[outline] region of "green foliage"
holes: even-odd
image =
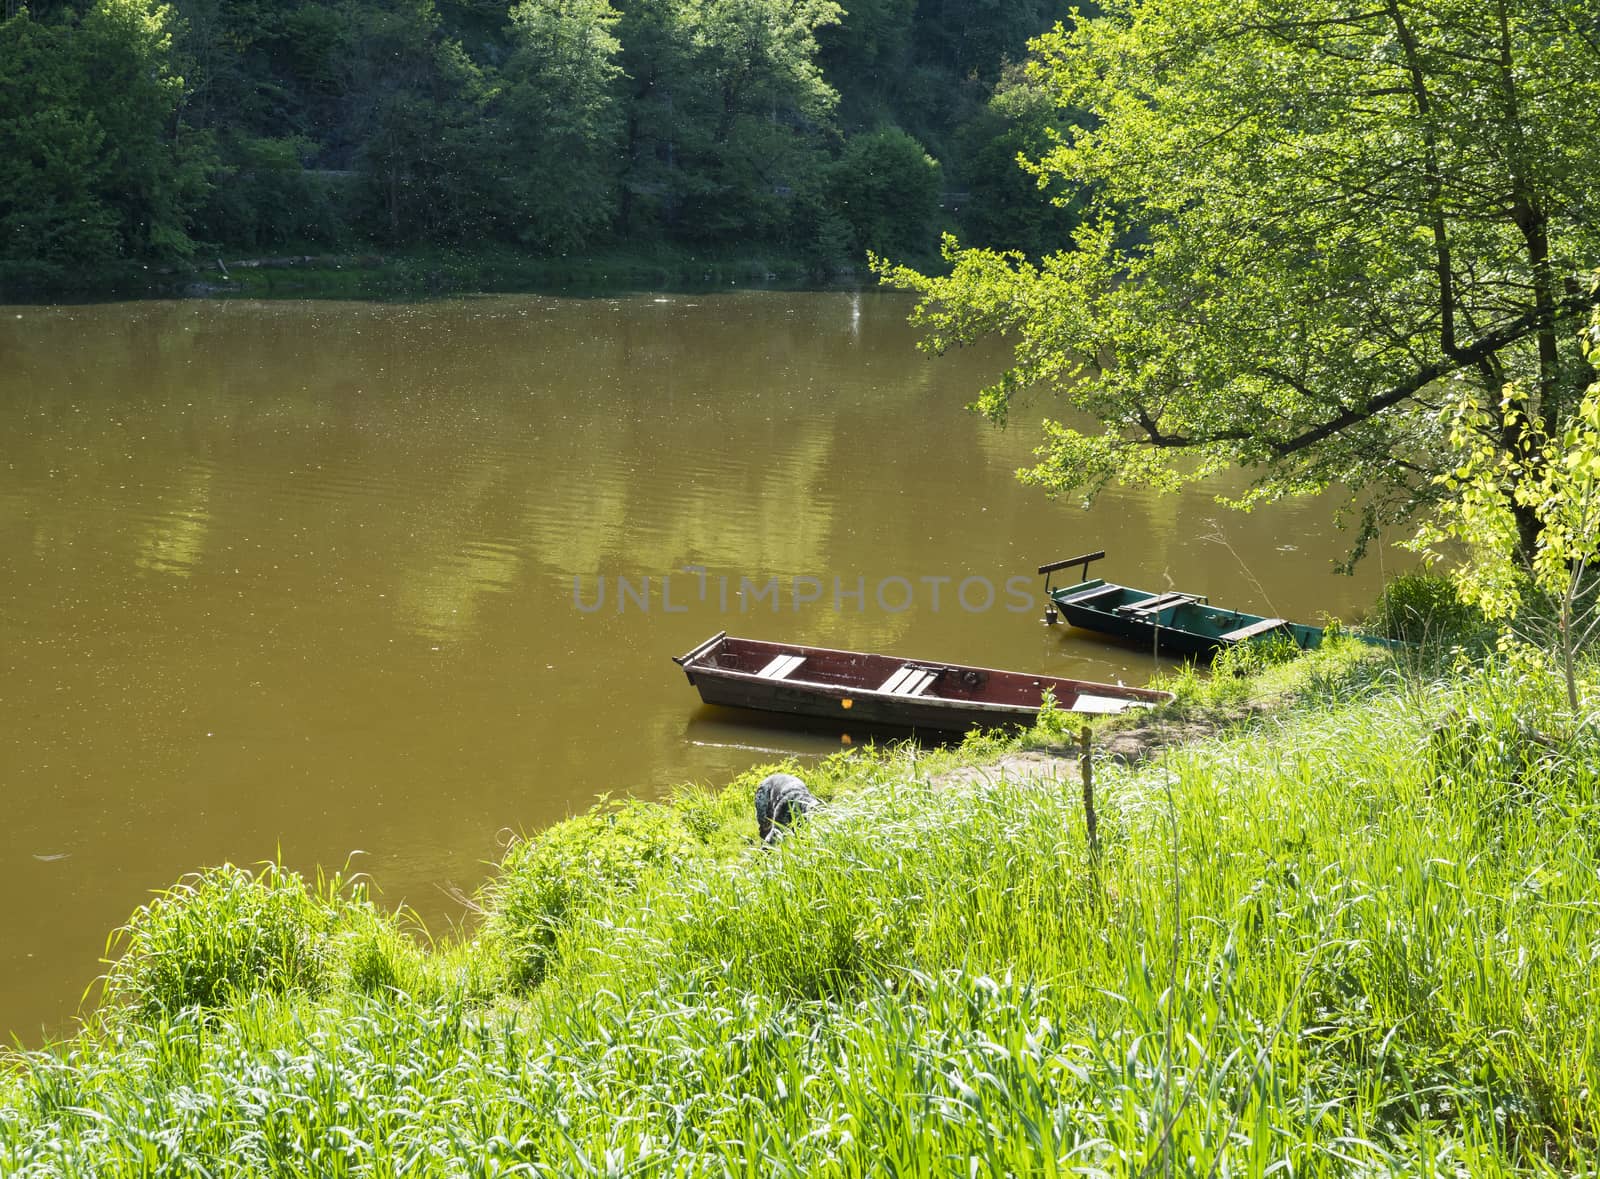
[[[1006,751],[1013,738],[1004,730],[994,729],[986,730],[974,729],[965,734],[958,751],[961,759],[967,761],[979,761],[992,758]]]
[[[1600,141],[1583,114],[1600,102],[1600,53],[1589,33],[1591,9],[1577,0],[1487,8],[1470,0],[1336,12],[1317,0],[1206,0],[1178,5],[1136,1],[1037,40],[1030,79],[1060,106],[1087,115],[1036,165],[1040,179],[1086,201],[1072,248],[1033,263],[1014,252],[947,247],[952,273],[939,278],[885,265],[883,278],[922,294],[917,318],[934,350],[997,334],[1014,348],[1012,368],[978,398],[981,409],[1002,421],[1014,396],[1041,388],[1057,395],[1066,414],[1048,427],[1040,461],[1027,477],[1051,491],[1093,494],[1114,479],[1170,488],[1240,463],[1257,476],[1254,500],[1341,487],[1359,496],[1357,551],[1380,522],[1401,518],[1441,495],[1433,479],[1451,462],[1435,409],[1441,379],[1455,381],[1495,418],[1489,438],[1514,451],[1525,423],[1501,409],[1500,386],[1522,375],[1537,388],[1536,413],[1553,437],[1564,431],[1585,376],[1567,330],[1600,296],[1566,283],[1571,270],[1600,262],[1600,223],[1588,215],[1600,170]]]
[[[1052,689],[1046,689],[1042,695],[1040,708],[1034,725],[1027,735],[1028,744],[1038,743],[1048,747],[1065,745],[1077,740],[1078,735],[1074,728],[1072,712],[1060,708]]]
[[[1069,246],[1081,214],[1082,192],[1053,182],[1042,194],[1038,177],[1023,161],[1035,162],[1047,155],[1071,123],[1069,118],[1045,89],[1029,81],[1022,70],[1015,66],[1004,75],[987,105],[958,129],[956,139],[962,164],[958,185],[969,193],[961,213],[964,238],[975,246],[1014,249],[1034,259]]]
[[[1432,727],[1426,750],[1436,787],[1459,797],[1463,803],[1477,811],[1480,837],[1493,840],[1495,827],[1526,812],[1543,822],[1556,818],[1560,807],[1574,800],[1568,795],[1567,764],[1573,756],[1583,756],[1590,741],[1559,741],[1546,734],[1568,728],[1567,720],[1559,715],[1560,695],[1510,683],[1507,677],[1521,674],[1510,664],[1482,681],[1482,690],[1452,704]],[[1533,677],[1532,684],[1549,684],[1546,676]]]
[[[1451,493],[1437,519],[1421,529],[1414,544],[1436,559],[1439,541],[1464,541],[1469,556],[1455,571],[1463,597],[1489,617],[1508,624],[1517,617],[1528,589],[1554,605],[1555,633],[1543,644],[1561,659],[1568,686],[1569,706],[1577,712],[1574,659],[1600,623],[1593,609],[1596,584],[1592,566],[1600,555],[1600,382],[1593,382],[1564,416],[1536,403],[1526,388],[1514,382],[1504,386],[1496,413],[1484,409],[1472,396],[1461,396],[1449,409],[1451,454],[1458,464],[1436,478]],[[1600,342],[1600,308],[1579,339],[1579,353],[1586,367]],[[1505,423],[1511,423],[1512,443],[1505,442]]]
[[[259,137],[237,134],[225,136],[219,146],[219,158],[226,160],[204,204],[196,211],[196,233],[216,238],[226,237],[234,244],[255,249],[278,249],[312,244],[333,245],[339,242],[348,222],[349,186],[343,179],[324,176],[306,168],[303,163],[315,154],[315,144],[305,136]]]
[[[98,0],[77,20],[70,13],[49,24],[34,21],[25,8],[0,23],[0,282],[88,284],[124,259],[182,260],[193,248],[187,232],[189,209],[204,189],[210,164],[209,140],[181,135],[174,128],[184,83],[171,69],[171,8],[144,0]]]
[[[1200,717],[1229,724],[1252,714],[1323,705],[1361,695],[1373,681],[1392,674],[1390,653],[1384,648],[1347,638],[1335,620],[1326,627],[1322,644],[1313,651],[1303,651],[1283,636],[1270,636],[1220,653],[1208,668],[1189,661],[1153,679],[1150,686],[1173,692],[1177,700],[1171,710],[1180,717]]]
[[[358,921],[335,935],[332,947],[337,964],[336,975],[343,984],[361,993],[382,995],[389,992],[420,993],[432,986],[423,952],[414,938],[393,920]]]
[[[679,866],[696,852],[696,838],[677,811],[641,803],[613,804],[602,802],[585,814],[567,820],[513,846],[502,862],[500,874],[487,890],[488,931],[503,947],[512,983],[525,989],[541,983],[555,954],[559,935],[576,913],[636,884],[641,875],[653,869]]]
[[[364,887],[335,878],[310,887],[301,876],[270,862],[254,873],[228,864],[206,870],[160,894],[112,937],[111,948],[120,952],[105,979],[104,1000],[112,1010],[123,1009],[144,1020],[195,1006],[217,1009],[245,993],[285,994],[298,990],[319,994],[340,980],[341,952],[359,986],[395,985],[403,974],[393,932],[368,901]]]
[[[829,176],[830,202],[851,228],[850,249],[858,258],[871,252],[904,254],[924,252],[932,248],[942,186],[941,167],[914,138],[896,129],[887,129],[851,138]]]
[[[1463,601],[1459,589],[1449,577],[1418,571],[1400,575],[1385,584],[1375,605],[1371,624],[1379,635],[1402,642],[1449,645],[1472,637],[1484,627],[1486,620],[1479,609]]]
[[[910,50],[917,0],[857,0],[847,6],[841,20],[819,31],[819,58],[827,77],[849,98],[876,89],[879,97],[885,83],[904,74],[906,58]],[[1035,31],[1044,27],[1042,22]]]
[[[82,95],[106,136],[109,161],[104,199],[117,214],[124,248],[132,256],[169,261],[186,259],[194,247],[187,233],[189,210],[205,186],[211,163],[209,139],[185,137],[177,120],[185,81],[172,70],[172,8],[147,0],[97,0],[85,14],[70,42],[79,56],[74,66],[82,71]]]
[[[1059,21],[1071,21],[1080,8],[1092,13],[1098,9],[1098,4],[1067,5],[1048,0],[938,0],[937,4],[925,1],[918,6],[917,35],[923,51],[957,78],[978,75],[994,79],[1008,62],[1025,56],[1029,39]]]
[[[616,213],[621,161],[614,147],[622,129],[620,69],[615,62],[621,45],[611,31],[620,17],[606,0],[522,0],[510,10],[513,51],[503,71],[505,82],[496,106],[504,127],[501,170],[509,181],[498,212],[518,239],[548,252],[578,248],[610,225]]]
[[[617,32],[623,46],[622,66],[630,81],[624,154],[631,163],[624,186],[621,231],[631,237],[655,225],[674,236],[704,242],[784,235],[790,223],[788,204],[796,191],[803,191],[822,158],[823,136],[837,96],[816,65],[816,32],[838,20],[841,9],[829,0],[650,0],[625,8]]]
[[[1283,634],[1268,634],[1246,642],[1233,644],[1220,651],[1213,662],[1213,674],[1220,677],[1229,676],[1239,677],[1258,674],[1263,670],[1290,662],[1301,657],[1303,650],[1292,638]]]
[[[62,109],[36,110],[0,123],[0,234],[5,244],[0,249],[0,280],[40,283],[63,281],[119,253],[116,213],[93,194],[103,187],[106,164],[101,152],[105,136],[91,116],[76,117]],[[14,39],[0,50],[0,63],[24,63],[29,55],[17,51]],[[2,31],[9,40],[25,28],[16,20]]]
[[[880,137],[901,126],[945,156],[983,155],[964,175],[980,218],[1009,204],[984,188],[990,159],[1002,168],[1002,188],[1027,182],[1012,164],[1018,143],[1037,144],[1039,118],[977,120],[1004,59],[1063,10],[1042,1],[989,12],[984,4],[920,8],[914,0],[872,0],[847,12],[831,0],[524,0],[500,6],[480,0],[295,0],[282,4],[217,0],[60,0],[0,19],[0,279],[28,285],[87,285],[151,266],[174,276],[187,258],[243,249],[255,254],[366,247],[515,249],[581,267],[582,255],[745,249],[779,256],[757,276],[794,265],[823,278],[870,247],[928,253],[941,182],[921,151]]]
[[[443,27],[432,0],[406,0],[398,4],[360,10],[353,32],[357,149],[354,160],[360,183],[357,215],[376,240],[456,242],[481,236],[490,224],[494,127],[482,117],[491,90],[490,79]]]

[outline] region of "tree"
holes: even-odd
[[[1075,190],[1063,194],[1058,183],[1050,194],[1064,199],[1042,200],[1038,179],[1019,163],[1019,159],[1036,160],[1048,152],[1070,120],[1046,91],[1028,82],[1019,67],[1009,67],[985,107],[959,129],[955,140],[963,165],[956,186],[969,193],[961,211],[963,230],[971,244],[1016,250],[1033,259],[1068,245],[1079,218]]]
[[[1600,381],[1590,385],[1557,435],[1531,422],[1522,432],[1515,450],[1494,444],[1493,420],[1469,393],[1448,411],[1453,467],[1438,478],[1452,493],[1436,519],[1426,524],[1413,544],[1433,560],[1440,557],[1439,542],[1456,541],[1466,552],[1456,564],[1455,577],[1464,599],[1509,628],[1530,590],[1554,604],[1555,637],[1549,645],[1562,664],[1570,708],[1577,711],[1576,655],[1600,627],[1600,610],[1595,610],[1595,567],[1600,558]],[[1514,382],[1503,390],[1499,418],[1528,416],[1530,391]],[[1530,513],[1538,523],[1537,539],[1525,567],[1518,568],[1519,512]],[[1584,358],[1600,355],[1600,315],[1599,311],[1577,340]],[[1590,616],[1584,620],[1578,607],[1587,601]]]
[[[104,199],[117,212],[127,253],[135,257],[166,260],[186,259],[194,248],[187,232],[192,209],[204,193],[212,159],[209,139],[189,136],[178,112],[186,82],[171,68],[173,9],[149,0],[96,0],[84,15],[71,41],[81,73],[83,100],[106,135],[109,162]]]
[[[9,278],[28,284],[58,281],[76,271],[91,268],[118,252],[117,218],[102,196],[110,166],[104,154],[105,134],[95,117],[76,101],[77,86],[62,38],[56,29],[34,21],[26,9],[0,24],[0,138],[0,282]]]
[[[1030,37],[1067,13],[1069,6],[1056,0],[918,0],[914,29],[928,56],[946,66],[958,78],[974,73],[994,80],[1005,60],[1021,55]]]
[[[495,129],[482,117],[490,88],[483,71],[443,29],[433,0],[401,0],[361,11],[354,38],[355,65],[352,89],[358,97],[356,161],[374,235],[385,241],[459,242],[483,234],[495,216],[489,193],[496,183],[489,172]]]
[[[816,65],[817,30],[837,20],[842,10],[831,0],[628,0],[620,5],[623,67],[632,84],[627,110],[628,197],[624,211],[625,230],[647,209],[686,236],[706,240],[763,236],[787,224],[787,195],[821,150],[819,136],[837,99]]]
[[[611,31],[619,16],[607,0],[523,0],[510,10],[515,51],[503,71],[505,81],[501,105],[507,124],[508,157],[504,172],[513,179],[508,201],[518,238],[546,249],[577,248],[613,220],[622,153],[620,71],[615,60],[621,46]]]
[[[1087,207],[1072,248],[1031,265],[1019,254],[946,246],[953,273],[933,278],[884,264],[882,276],[921,293],[917,316],[935,350],[997,332],[1015,341],[1014,363],[977,403],[999,421],[1024,389],[1047,388],[1098,427],[1048,423],[1040,463],[1026,476],[1052,491],[1093,493],[1113,478],[1171,487],[1236,462],[1257,475],[1252,500],[1343,485],[1362,498],[1356,556],[1374,528],[1449,493],[1435,478],[1450,461],[1439,414],[1446,380],[1470,390],[1486,414],[1478,430],[1493,447],[1522,453],[1525,435],[1559,436],[1592,377],[1571,330],[1598,298],[1577,276],[1600,260],[1600,49],[1590,0],[1192,0],[1181,5],[1129,0],[1102,16],[1039,38],[1031,76],[1063,106],[1090,115],[1035,165],[1039,176],[1079,192]],[[1515,509],[1521,553],[1532,556],[1541,522],[1520,503]],[[1508,412],[1499,391],[1514,380],[1529,388],[1526,412]]]
[[[851,131],[884,124],[905,125],[900,100],[909,82],[918,76],[915,58],[916,42],[914,20],[918,0],[850,0],[842,19],[818,31],[818,61],[829,84],[839,92],[837,115],[840,125]],[[1041,24],[1034,34],[1048,26]],[[918,110],[925,112],[926,102]]]
[[[890,128],[851,138],[832,170],[829,187],[832,203],[851,228],[851,253],[858,259],[868,250],[901,253],[931,251],[937,236],[934,223],[940,209],[941,167],[915,138],[897,129]]]
[[[64,10],[53,23],[35,22],[26,8],[0,24],[0,269],[27,282],[82,282],[86,275],[103,274],[116,260],[181,260],[194,248],[187,231],[192,210],[205,188],[211,150],[207,139],[187,135],[178,113],[185,83],[171,65],[171,9],[145,0],[98,0],[80,18]]]

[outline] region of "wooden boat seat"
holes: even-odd
[[[1273,631],[1286,625],[1286,620],[1281,618],[1265,618],[1253,623],[1224,633],[1219,636],[1222,641],[1236,643]]]
[[[1104,597],[1111,596],[1121,592],[1123,587],[1115,585],[1106,585],[1087,591],[1067,596],[1057,599],[1060,603],[1084,604],[1092,602]]]
[[[1135,707],[1148,707],[1147,702],[1105,696],[1086,692],[1078,694],[1068,711],[1086,714],[1107,715],[1115,715]]]
[[[1172,592],[1136,603],[1131,603],[1118,607],[1118,612],[1137,617],[1144,617],[1158,613],[1168,608],[1200,600],[1200,595]]]
[[[755,674],[761,678],[777,680],[786,678],[805,661],[805,656],[792,654],[782,654],[775,657]]]
[[[938,672],[911,664],[907,664],[899,669],[879,687],[877,691],[900,696],[921,696],[938,676]]]

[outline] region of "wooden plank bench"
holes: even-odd
[[[1058,599],[1058,604],[1086,604],[1097,600],[1101,598],[1114,595],[1122,591],[1123,587],[1115,585],[1106,585]]]
[[[1127,604],[1117,608],[1119,612],[1138,617],[1143,617],[1158,613],[1168,608],[1200,600],[1200,595],[1172,592],[1139,602]]]
[[[1238,643],[1270,632],[1286,625],[1286,620],[1281,618],[1265,618],[1254,623],[1223,633],[1219,637],[1222,641],[1230,643]]]
[[[761,678],[777,680],[786,678],[805,661],[805,656],[792,654],[780,654],[774,658],[756,673]]]
[[[879,687],[877,691],[900,696],[921,696],[938,676],[938,672],[911,664],[907,664],[899,669]]]

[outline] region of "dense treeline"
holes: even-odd
[[[1042,204],[1015,156],[1042,153],[1061,114],[1013,68],[1030,38],[1067,14],[1063,0],[589,0],[179,0],[171,7],[148,0],[10,0],[0,32],[0,281],[24,285],[90,281],[134,264],[179,264],[202,251],[502,244],[551,255],[666,241],[697,249],[761,243],[822,270],[871,248],[902,255],[928,252],[939,229],[954,221],[969,240],[1038,249],[1063,241],[1071,213]]]

